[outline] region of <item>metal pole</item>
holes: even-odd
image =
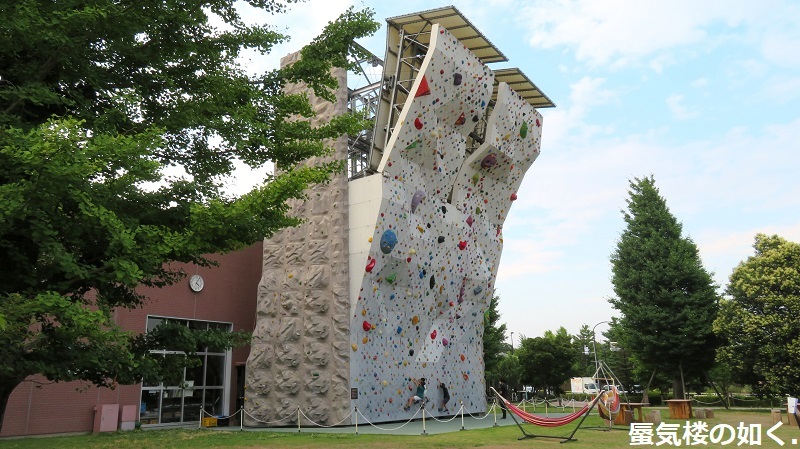
[[[461,429],[459,430],[465,430],[464,423],[464,413],[463,400],[460,400],[461,421]]]
[[[358,435],[358,411],[357,406],[358,405],[354,406],[355,420],[355,434]]]
[[[240,407],[240,431],[243,431],[243,427],[244,415],[243,405],[241,406]]]
[[[421,434],[422,435],[427,435],[426,429],[425,412],[425,402],[424,397],[422,401],[420,401],[421,405],[422,413],[422,418],[423,430]]]
[[[200,421],[198,427],[198,429],[202,428],[203,414],[204,411],[202,405],[200,408]]]
[[[298,429],[298,433],[302,432],[301,431],[300,426],[300,408],[298,405],[297,415]]]
[[[496,397],[493,399],[492,412],[493,410],[494,423],[494,427],[498,427],[499,426],[497,422],[497,411],[495,405],[496,407],[497,402],[497,398]]]

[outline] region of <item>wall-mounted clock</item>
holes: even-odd
[[[204,285],[204,280],[201,275],[196,274],[192,275],[189,279],[189,285],[192,290],[196,292],[200,292],[203,289]]]

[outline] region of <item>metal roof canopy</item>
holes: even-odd
[[[409,35],[416,35],[416,40],[426,45],[430,43],[430,37],[429,33],[432,25],[438,23],[445,28],[471,51],[484,63],[503,62],[508,61],[505,55],[498,49],[453,6],[418,12],[386,19],[387,23],[397,28],[402,29]]]
[[[535,108],[551,108],[556,106],[520,69],[515,68],[502,69],[494,70],[495,79],[494,84],[494,91],[492,97],[492,101],[496,101],[497,95],[497,88],[500,82],[505,82],[517,93],[530,104]]]

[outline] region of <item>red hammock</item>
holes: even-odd
[[[495,392],[497,395],[503,402],[507,408],[528,423],[543,427],[556,427],[568,424],[586,414],[595,404],[598,400],[599,396],[595,398],[580,409],[570,414],[557,418],[551,418],[536,416],[523,410],[504,398],[499,393]]]
[[[621,404],[619,393],[616,387],[612,385],[610,391],[602,393],[598,396],[602,399],[598,402],[598,411],[601,417],[606,420],[613,420],[620,410]]]

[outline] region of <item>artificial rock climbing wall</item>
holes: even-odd
[[[246,418],[246,425],[286,425],[296,423],[298,407],[301,411],[300,424],[332,424],[340,422],[350,414],[349,385],[349,361],[350,357],[347,243],[347,176],[343,174],[334,177],[330,183],[315,187],[308,192],[308,200],[294,204],[293,214],[309,220],[299,227],[284,229],[265,241],[262,275],[258,291],[257,321],[246,369],[245,409],[253,418]],[[346,71],[338,70],[334,73],[340,83],[335,104],[317,98],[307,89],[297,85],[288,89],[289,93],[306,92],[316,112],[312,125],[347,112]],[[335,142],[336,154],[330,158],[345,159],[347,154],[347,140],[343,138]],[[282,65],[290,64],[299,56],[295,54],[282,59]]]
[[[417,410],[404,411],[403,406],[412,393],[410,378],[426,377],[428,381],[427,396],[438,405],[440,394],[436,387],[442,381],[450,388],[452,413],[463,403],[467,412],[486,411],[482,342],[484,315],[488,308],[502,248],[502,226],[524,174],[539,153],[542,117],[526,102],[502,82],[490,117],[484,144],[467,157],[466,138],[486,112],[493,88],[494,73],[443,28],[434,24],[429,49],[390,140],[376,176],[351,181],[349,198],[351,299],[350,316],[350,386],[359,391],[354,403],[372,423],[410,418]],[[434,407],[427,412],[438,413]]]

